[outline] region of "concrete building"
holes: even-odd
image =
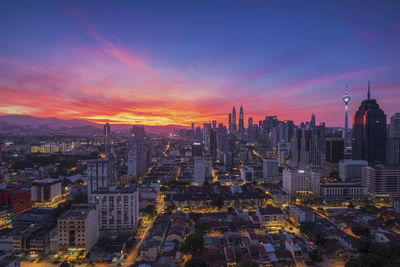
[[[257,208],[256,212],[256,216],[258,217],[260,223],[260,227],[269,231],[279,231],[284,225],[284,215],[281,209],[276,207],[270,206],[268,206],[264,208]]]
[[[252,167],[248,166],[245,166],[240,169],[241,177],[241,179],[243,183],[252,183],[254,180],[254,169]]]
[[[289,217],[294,220],[298,224],[306,222],[314,222],[314,210],[306,206],[299,206],[293,205],[288,208]]]
[[[31,195],[32,201],[37,202],[48,202],[53,201],[57,198],[59,198],[62,194],[62,187],[61,180],[57,179],[49,178],[48,178],[40,180],[36,180],[32,183],[31,188]]]
[[[320,188],[320,173],[315,170],[307,168],[308,169],[290,168],[285,168],[283,171],[283,189],[287,191],[292,197],[314,197],[319,196]]]
[[[268,183],[273,183],[279,180],[279,163],[278,159],[272,158],[268,158],[270,159],[263,159],[263,173],[264,181]]]
[[[363,200],[367,198],[367,188],[363,187],[361,183],[328,183],[321,186],[321,195],[324,200],[329,201],[344,201],[348,200],[353,201],[359,201]]]
[[[339,178],[344,182],[361,182],[361,168],[365,166],[368,166],[368,162],[365,160],[340,160],[339,163]]]
[[[71,206],[71,209],[62,214],[58,219],[58,251],[61,252],[75,251],[83,253],[84,256],[89,252],[97,242],[99,237],[98,208],[93,204],[84,203],[80,204],[75,204]]]
[[[113,172],[114,165],[112,159],[99,159],[95,160],[89,160],[87,163],[88,186],[88,196],[99,188],[107,187],[115,183],[114,170]]]
[[[109,186],[111,187],[97,189],[89,198],[89,203],[98,203],[99,211],[99,226],[101,231],[128,231],[133,232],[138,224],[139,214],[139,192],[135,186],[124,187],[118,186]]]
[[[206,156],[195,156],[194,159],[194,184],[197,185],[203,185],[206,179],[207,178],[211,177],[212,173],[212,162],[210,157]]]
[[[373,198],[378,197],[400,198],[400,165],[375,165],[373,166],[366,166],[362,168],[362,182],[363,186],[367,188],[367,191]]]

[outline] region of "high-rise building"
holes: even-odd
[[[202,143],[198,142],[194,142],[192,145],[192,154],[193,158],[195,156],[202,156],[203,154],[202,149],[203,151]]]
[[[351,147],[351,137],[349,133],[348,124],[348,105],[351,99],[351,98],[348,93],[348,86],[346,83],[346,88],[345,95],[343,98],[343,100],[345,104],[345,128],[343,136],[346,150],[350,148],[348,147]]]
[[[212,169],[212,165],[211,158],[207,156],[195,156],[194,159],[194,184],[197,185],[203,185],[207,178],[211,176]]]
[[[111,124],[107,123],[104,125],[103,134],[105,137],[109,137],[110,135],[110,125]]]
[[[211,128],[211,124],[209,123],[204,123],[203,126],[203,142],[204,148],[207,153],[210,153],[210,142]]]
[[[312,114],[311,120],[309,126],[310,124],[310,128],[314,128],[316,125],[316,119],[315,114]]]
[[[229,133],[233,132],[232,131],[232,115],[233,114],[229,113],[228,124]]]
[[[387,160],[388,164],[400,165],[400,113],[397,113],[391,116],[388,143],[388,158]]]
[[[107,187],[115,183],[114,165],[112,159],[98,159],[94,160],[88,160],[87,163],[88,186],[88,197],[92,193],[99,188],[103,187]]]
[[[62,193],[62,187],[61,180],[57,179],[49,178],[48,178],[40,180],[36,180],[32,183],[31,188],[31,193],[32,201],[37,202],[50,202],[55,200],[60,197],[61,197]]]
[[[374,165],[372,166],[366,166],[362,168],[362,183],[365,188],[366,186],[368,193],[374,198],[379,197],[400,198],[400,165]]]
[[[340,137],[327,137],[325,140],[326,147],[325,149],[326,161],[329,162],[334,163],[338,163],[339,161],[340,160],[344,158],[344,139]]]
[[[144,138],[140,137],[132,137],[128,154],[128,163],[127,161],[128,169],[128,175],[138,177],[143,176],[147,171],[148,167],[147,163],[146,150],[146,143]]]
[[[238,130],[240,135],[243,137],[244,133],[244,114],[242,106],[240,107],[239,122],[239,128]]]
[[[318,171],[308,168],[303,169],[295,168],[285,168],[283,171],[283,181],[282,185],[284,190],[288,192],[293,198],[295,196],[300,197],[315,197],[319,196],[320,190],[320,174]]]
[[[212,128],[215,129],[216,129],[217,125],[217,121],[215,120],[213,120],[212,123]]]
[[[232,116],[232,125],[231,130],[232,128],[232,133],[236,133],[237,131],[237,125],[236,116],[236,112],[235,107],[233,107]]]
[[[304,129],[297,128],[294,138],[292,139],[291,152],[291,160],[290,165],[294,167],[304,167],[309,165],[317,167],[321,166],[323,155],[325,143],[325,126],[316,126],[313,128],[302,128]]]
[[[139,217],[139,193],[137,188],[132,185],[123,187],[114,185],[112,186],[98,189],[93,193],[89,199],[90,204],[91,203],[97,204],[99,209],[99,228],[103,231],[134,231],[138,223]]]
[[[279,180],[279,163],[278,159],[272,158],[268,158],[270,159],[263,159],[263,177],[265,182],[268,183],[273,183]]]
[[[362,102],[358,110],[355,114],[353,121],[352,144],[352,158],[358,160],[366,160],[371,164],[384,164],[386,155],[386,116],[383,110],[379,106],[376,100],[370,98],[370,83],[368,80],[368,90],[367,99]]]
[[[368,166],[368,162],[364,160],[347,160],[343,159],[339,161],[339,178],[344,182],[350,182],[354,183],[361,182],[361,171],[362,167],[367,166]]]

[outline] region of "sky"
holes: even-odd
[[[317,122],[325,121],[328,126],[342,126],[344,122],[344,104],[342,100],[347,83],[351,99],[348,116],[352,117],[367,93],[367,81],[371,79],[371,93],[389,117],[400,110],[400,1],[255,1],[216,0],[210,1],[21,1],[2,0],[0,6],[0,115],[18,114],[69,119],[84,119],[99,123],[112,123],[158,125],[190,125],[192,121],[198,124],[214,120],[227,123],[228,115],[235,104],[237,112],[243,105],[246,125],[249,115],[256,121],[275,114],[280,120],[309,121],[312,113],[316,114]]]

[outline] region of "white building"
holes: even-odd
[[[84,255],[88,253],[98,241],[99,237],[98,210],[96,205],[85,203],[71,205],[71,209],[59,216],[57,225],[58,229],[58,252],[77,251],[83,251]]]
[[[263,159],[263,173],[264,181],[268,183],[273,183],[279,180],[279,163],[278,159],[271,158],[269,159]]]
[[[283,189],[288,192],[292,196],[318,196],[320,192],[320,175],[318,171],[311,169],[287,168],[283,169]]]
[[[132,186],[127,187],[115,186],[117,185],[104,188],[100,188],[93,192],[89,198],[89,203],[98,203],[99,211],[99,218],[100,230],[109,230],[134,231],[138,223],[139,217],[139,193],[136,187]]]
[[[356,201],[364,200],[367,196],[367,192],[366,187],[364,187],[359,183],[328,183],[321,185],[321,190],[320,188],[322,198],[327,201],[343,201],[347,200]]]
[[[211,177],[212,173],[212,165],[211,158],[207,156],[195,156],[194,159],[194,184],[196,185],[200,185],[204,184],[206,177]]]
[[[281,209],[276,207],[270,206],[268,206],[264,208],[257,208],[256,212],[256,216],[258,217],[260,223],[260,227],[266,229],[270,231],[277,231],[281,229],[284,225],[284,215]]]
[[[40,180],[36,180],[32,183],[31,188],[31,197],[32,201],[37,202],[45,202],[54,201],[54,200],[62,195],[62,188],[61,181],[58,179],[48,178]]]
[[[313,209],[310,208],[306,206],[300,206],[292,205],[294,206],[290,206],[288,210],[289,216],[290,217],[298,223],[309,222],[314,222],[315,218]]]
[[[344,182],[361,182],[361,168],[365,166],[368,166],[368,161],[364,160],[340,160],[339,163],[339,178]]]

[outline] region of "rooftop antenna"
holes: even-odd
[[[370,100],[370,80],[368,80],[368,94],[367,99]]]

